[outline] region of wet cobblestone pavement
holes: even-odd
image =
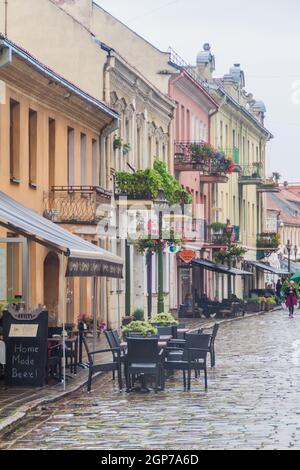
[[[222,325],[217,342],[217,368],[209,371],[209,391],[205,393],[202,380],[193,379],[191,393],[183,392],[181,375],[166,382],[166,390],[157,394],[120,394],[108,375],[95,380],[93,392],[88,396],[85,390],[81,390],[64,399],[31,413],[27,422],[19,425],[19,429],[1,439],[0,447],[7,449],[108,449],[112,450],[139,449],[175,450],[214,449],[300,449],[300,313],[292,320],[288,320],[286,312],[275,312],[268,315]]]

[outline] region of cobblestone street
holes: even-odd
[[[95,381],[93,392],[88,396],[85,390],[81,390],[66,398],[32,413],[26,423],[22,423],[13,433],[2,438],[1,445],[4,449],[105,449],[117,450],[132,449],[184,450],[197,449],[300,449],[300,403],[298,398],[300,389],[300,313],[293,320],[289,320],[285,311],[278,311],[274,313],[222,325],[217,342],[217,368],[209,373],[209,391],[205,393],[202,381],[193,380],[191,393],[183,392],[181,376],[166,383],[166,391],[158,394],[120,394],[110,380],[111,376],[102,376]]]

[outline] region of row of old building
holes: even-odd
[[[155,312],[158,287],[157,255],[153,257],[150,281],[146,257],[137,252],[134,245],[123,239],[106,235],[110,210],[105,210],[115,199],[115,175],[121,171],[130,173],[152,167],[156,159],[164,161],[168,170],[193,197],[192,219],[196,238],[184,241],[182,248],[194,252],[194,263],[187,263],[176,254],[164,252],[163,259],[165,310],[176,309],[190,295],[205,293],[212,298],[223,299],[230,291],[243,298],[253,287],[264,287],[264,270],[257,270],[256,261],[267,256],[267,246],[272,252],[272,237],[268,236],[266,194],[278,191],[278,176],[266,177],[267,144],[273,137],[264,125],[265,105],[246,92],[244,74],[239,64],[234,64],[223,78],[214,78],[215,58],[208,43],[198,54],[194,65],[188,65],[172,49],[162,52],[92,1],[18,0],[8,3],[0,0],[0,179],[1,191],[75,234],[116,254],[124,260],[124,274],[122,279],[102,278],[95,293],[95,284],[87,277],[69,279],[66,292],[61,292],[59,259],[50,247],[31,244],[29,249],[30,267],[30,296],[32,305],[46,304],[54,323],[60,320],[61,297],[66,297],[68,322],[74,322],[80,314],[92,312],[92,298],[99,298],[99,316],[112,326],[119,326],[122,317],[137,308],[149,309],[149,294],[153,299],[151,309]],[[24,274],[22,251],[18,244],[11,244],[6,240],[14,234],[3,227],[1,231],[1,296],[2,301],[23,292]],[[231,267],[236,270],[228,275],[214,263],[214,255],[229,248],[222,238],[224,226],[232,228],[234,235],[231,242],[244,248],[247,253],[233,258]],[[204,143],[210,143],[221,159],[232,162],[231,166],[212,168],[195,161],[193,149],[199,152]],[[244,275],[246,270],[257,274],[253,276]]]

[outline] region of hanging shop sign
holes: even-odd
[[[184,250],[179,253],[179,258],[184,262],[187,264],[191,262],[195,259],[196,255],[196,253],[192,250]]]

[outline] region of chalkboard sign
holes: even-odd
[[[48,335],[48,312],[39,310],[31,313],[24,312],[20,312],[10,309],[3,312],[3,334],[6,345],[6,358],[5,379],[6,385],[12,386],[37,387],[42,387],[45,383],[46,374]]]

